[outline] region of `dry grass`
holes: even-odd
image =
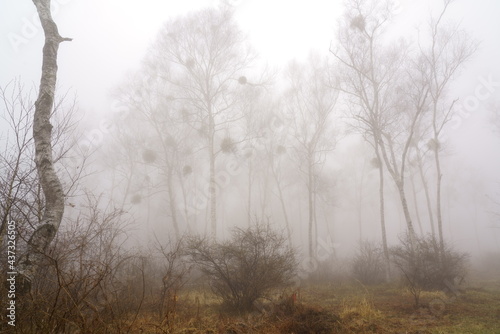
[[[410,295],[397,285],[382,285],[366,287],[357,283],[337,285],[327,284],[319,284],[297,290],[296,298],[290,298],[293,291],[276,294],[282,298],[263,302],[259,310],[246,313],[228,312],[220,308],[221,300],[217,298],[206,288],[187,288],[177,296],[175,307],[161,318],[154,307],[155,303],[146,301],[136,321],[132,321],[134,314],[125,315],[121,322],[123,331],[116,331],[116,324],[110,324],[108,333],[179,334],[232,334],[255,333],[276,334],[343,333],[347,334],[362,333],[426,333],[430,334],[447,333],[500,334],[500,284],[496,281],[476,285],[455,295],[442,292],[425,292],[422,296],[422,308],[415,309]]]

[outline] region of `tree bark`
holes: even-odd
[[[309,155],[308,158],[308,212],[308,240],[309,252],[309,256],[313,258],[316,258],[315,253],[313,247],[313,196],[312,191],[313,193],[312,184],[312,164],[311,159],[312,159]]]
[[[415,115],[412,123],[411,130],[406,142],[401,158],[401,164],[398,170],[398,165],[396,161],[393,145],[390,137],[386,135],[387,141],[387,145],[382,141],[381,136],[377,136],[380,143],[379,146],[381,150],[384,161],[389,172],[397,188],[406,222],[409,236],[413,247],[416,237],[415,231],[409,210],[405,190],[405,167],[406,157],[412,137],[416,120],[421,111],[421,110]],[[390,158],[388,156],[387,150],[389,150]]]
[[[252,186],[252,164],[251,157],[249,157],[248,164],[248,196],[247,200],[248,214],[247,213],[248,226],[250,229],[251,225],[251,206]]]
[[[435,238],[435,232],[434,217],[433,215],[431,202],[430,198],[428,185],[426,180],[425,177],[422,165],[422,158],[418,152],[417,151],[419,161],[418,162],[419,173],[420,179],[424,188],[424,191],[426,199],[426,203],[430,222],[431,226],[432,237]]]
[[[380,217],[382,238],[382,242],[385,260],[386,262],[386,272],[385,270],[386,277],[386,281],[389,282],[390,278],[390,259],[387,241],[387,236],[385,220],[385,209],[384,186],[384,175],[382,159],[381,158],[378,145],[375,142],[375,151],[379,166],[378,165],[379,173],[379,203]]]
[[[288,239],[290,247],[292,244],[292,237],[290,225],[287,211],[283,193],[281,184],[278,176],[276,171],[275,171],[273,166],[271,166],[272,174],[277,186],[279,198],[284,217],[286,226]]]
[[[416,238],[416,234],[411,217],[404,188],[404,182],[402,181],[397,181],[396,184],[400,198],[403,210],[403,211],[407,225],[409,234],[412,239],[412,243]]]
[[[215,241],[217,237],[217,200],[215,172],[215,159],[216,157],[214,144],[215,130],[215,125],[212,112],[211,106],[212,105],[208,104],[209,124],[209,160],[210,168],[209,183],[210,205],[210,211],[211,235],[212,241]]]
[[[168,166],[167,178],[167,182],[169,201],[170,209],[172,220],[173,225],[176,237],[176,241],[180,239],[180,233],[178,221],[177,216],[177,205],[174,193],[173,178],[173,168],[172,166]]]
[[[442,175],[440,164],[439,152],[439,148],[437,146],[434,153],[435,160],[436,174],[436,210],[438,229],[440,248],[441,252],[444,252],[444,241],[442,223],[441,195]]]
[[[418,204],[417,192],[415,183],[414,178],[414,174],[413,172],[410,176],[411,188],[412,186],[413,204],[415,209],[415,213],[417,220],[418,225],[420,234],[422,237],[424,234]]]
[[[179,179],[181,180],[180,184],[183,197],[184,215],[185,222],[188,230],[189,235],[190,234],[194,231],[192,231],[191,223],[189,217],[189,212],[187,200],[187,195],[185,186],[185,182],[179,174]]]
[[[61,223],[64,211],[64,194],[61,183],[55,171],[52,154],[52,145],[51,140],[52,128],[50,117],[54,103],[55,90],[57,73],[57,57],[59,44],[64,41],[68,41],[72,39],[60,37],[56,23],[51,18],[50,7],[50,0],[33,0],[37,10],[45,36],[45,43],[43,49],[42,71],[38,97],[35,103],[35,111],[33,123],[33,135],[35,147],[35,161],[38,175],[45,199],[45,207],[40,225],[35,230],[28,242],[26,253],[21,257],[18,263],[19,283],[19,293],[25,293],[31,289],[31,284],[42,261],[44,252],[54,238]]]

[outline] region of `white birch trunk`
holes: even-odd
[[[52,154],[52,145],[51,141],[52,127],[49,119],[53,108],[57,73],[57,56],[59,44],[64,41],[70,41],[71,39],[60,37],[57,27],[51,16],[50,9],[50,0],[33,0],[37,10],[45,36],[45,43],[43,49],[42,71],[38,97],[35,103],[35,111],[33,123],[33,135],[35,147],[35,161],[38,175],[45,199],[45,207],[40,225],[35,230],[28,242],[26,253],[19,260],[17,269],[20,276],[18,281],[20,293],[25,293],[31,288],[31,284],[43,259],[43,253],[54,238],[61,223],[64,211],[64,194],[61,183],[55,171]]]

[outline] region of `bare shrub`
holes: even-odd
[[[161,326],[166,326],[169,331],[173,331],[174,320],[177,310],[178,295],[183,286],[186,284],[191,267],[186,261],[184,251],[185,243],[183,238],[178,240],[168,242],[166,246],[161,244],[157,239],[157,246],[154,252],[159,255],[158,257],[161,284],[160,290],[158,296],[158,301],[157,308]]]
[[[26,89],[18,78],[5,85],[0,87],[0,122],[5,125],[0,136],[0,246],[3,254],[5,245],[4,238],[8,221],[16,221],[16,233],[19,237],[17,243],[19,254],[26,246],[26,242],[38,226],[45,207],[45,199],[42,192],[35,164],[35,155],[33,141],[33,123],[35,99],[32,90]],[[56,98],[51,117],[53,128],[52,136],[53,158],[57,172],[60,177],[64,187],[65,193],[68,198],[73,196],[84,173],[88,156],[84,153],[78,156],[79,169],[72,168],[69,151],[74,147],[75,139],[79,136],[76,128],[78,111],[75,105],[75,101],[70,99],[67,93]]]
[[[401,273],[410,292],[414,298],[416,307],[420,306],[420,293],[424,290],[430,291],[435,290],[446,290],[455,285],[461,283],[465,279],[467,254],[457,252],[445,243],[444,249],[440,249],[439,241],[429,235],[425,237],[411,239],[408,235],[401,239],[401,244],[391,249],[392,260]]]
[[[19,333],[103,333],[112,331],[121,332],[117,320],[119,316],[113,306],[113,288],[116,287],[118,269],[131,257],[124,251],[123,243],[126,239],[126,231],[121,210],[99,208],[99,199],[89,195],[86,205],[79,216],[73,219],[66,219],[50,247],[43,254],[43,264],[32,283],[31,293],[18,299],[19,310],[16,328]]]
[[[265,296],[273,289],[287,286],[291,283],[296,271],[297,264],[295,252],[289,245],[285,236],[272,230],[269,225],[256,225],[247,229],[241,229],[237,228],[233,230],[231,240],[222,242],[211,242],[205,238],[194,237],[189,240],[187,250],[192,262],[199,266],[202,271],[211,279],[211,286],[214,293],[223,299],[224,305],[242,311],[252,309],[254,301]]]
[[[384,282],[385,278],[386,266],[382,248],[373,243],[367,241],[360,243],[358,251],[353,260],[352,265],[352,273],[355,278],[364,284],[376,284]]]

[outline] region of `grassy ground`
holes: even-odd
[[[434,292],[422,292],[421,299],[421,305],[418,309],[414,305],[413,296],[402,288],[394,285],[387,285],[372,287],[367,287],[357,284],[333,287],[321,286],[312,287],[303,291],[304,303],[311,303],[316,301],[321,305],[341,315],[347,326],[352,319],[358,322],[371,322],[378,330],[365,330],[366,333],[487,333],[500,333],[500,282],[483,282],[460,291]],[[346,313],[356,314],[352,318],[346,317]]]
[[[138,333],[223,333],[227,334],[250,333],[295,333],[300,334],[315,333],[455,333],[500,334],[500,281],[485,281],[475,283],[460,291],[434,292],[423,292],[421,296],[421,307],[415,308],[413,296],[403,288],[393,284],[368,287],[358,283],[340,284],[315,284],[295,291],[288,291],[280,301],[262,305],[261,310],[245,314],[232,314],[222,311],[218,307],[220,301],[207,291],[201,290],[187,290],[177,298],[174,311],[161,319],[153,311],[150,317],[142,317],[133,325]],[[294,304],[289,297],[292,292],[297,292],[297,298]]]

